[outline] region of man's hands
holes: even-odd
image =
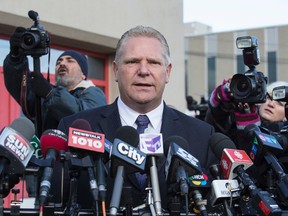
[[[31,77],[31,83],[32,89],[36,95],[40,97],[47,98],[52,91],[53,89],[52,85],[45,79],[41,73],[36,72],[32,72],[30,73]]]
[[[10,55],[12,58],[16,58],[22,55],[22,47],[21,49],[20,45],[22,38],[23,33],[26,32],[26,29],[22,27],[17,27],[15,31],[11,36],[10,41]]]

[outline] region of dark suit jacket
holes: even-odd
[[[205,122],[186,115],[164,104],[164,108],[161,131],[164,142],[169,136],[176,135],[182,137],[188,141],[189,145],[189,149],[185,149],[199,160],[202,168],[208,169],[211,164],[214,164],[219,162],[209,148],[208,143],[209,138],[214,131],[213,127]],[[116,130],[121,127],[121,123],[117,105],[117,98],[112,104],[97,108],[88,110],[63,118],[60,122],[58,128],[60,130],[67,134],[72,123],[77,119],[84,119],[88,121],[92,127],[93,131],[105,134],[105,138],[113,142]],[[161,194],[162,207],[166,208],[166,187],[164,171],[165,165],[165,157],[161,157],[157,162],[159,183]],[[138,184],[131,174],[128,178],[128,184],[130,183],[133,187],[133,207],[143,203],[143,198],[145,195],[140,190]],[[107,180],[107,208],[110,204],[110,196],[113,190],[113,179]],[[78,192],[81,192],[83,188],[82,185]],[[138,201],[135,196],[140,196]],[[128,193],[123,191],[123,194],[127,195]],[[86,184],[88,188],[88,181],[86,181]],[[87,198],[87,193],[85,195]]]

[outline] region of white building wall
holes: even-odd
[[[94,47],[97,51],[111,55],[111,59],[113,59],[113,54],[118,40],[126,30],[137,25],[145,25],[153,27],[160,31],[166,38],[170,46],[171,57],[173,65],[171,77],[164,94],[164,98],[167,103],[184,112],[186,105],[184,89],[184,37],[183,12],[183,2],[174,0],[173,1],[159,0],[107,0],[84,0],[80,1],[72,0],[24,0],[1,0],[0,15],[0,33],[10,35],[13,27],[19,26],[30,27],[32,24],[32,20],[28,18],[28,11],[33,10],[38,12],[40,16],[40,22],[54,37],[59,42],[68,43],[64,45],[72,45],[78,48],[87,49]],[[114,100],[118,93],[115,84],[111,82],[110,97],[110,103]],[[110,80],[114,83],[113,75],[110,69]]]

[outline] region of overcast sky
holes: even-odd
[[[265,27],[277,25],[281,25],[288,24],[288,0],[275,0],[271,1],[261,0],[236,0],[183,0],[183,5],[184,9],[183,14],[183,22],[190,22],[197,21],[203,23],[212,27],[213,32],[227,31],[261,27]]]

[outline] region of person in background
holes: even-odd
[[[286,125],[287,125],[287,121],[285,111],[285,107],[286,103],[284,102],[277,101],[272,99],[272,92],[274,88],[282,86],[287,86],[288,88],[288,82],[282,81],[277,81],[272,83],[267,86],[267,93],[269,94],[265,103],[259,105],[259,113],[261,120],[261,126],[267,127],[269,129],[275,132],[282,130],[280,129]],[[278,128],[277,126],[278,123]]]
[[[281,143],[279,142],[283,149],[283,152],[276,155],[277,159],[281,163],[284,170],[288,168],[287,157],[288,143],[287,122],[285,114],[285,102],[276,101],[272,99],[272,91],[275,87],[282,86],[288,86],[288,82],[280,81],[270,83],[267,87],[267,97],[265,102],[257,104],[239,103],[234,103],[230,93],[229,85],[231,80],[229,79],[223,81],[223,83],[214,89],[209,99],[209,108],[206,114],[205,121],[214,126],[215,131],[223,133],[230,137],[235,143],[237,148],[244,150],[249,156],[250,154],[253,141],[254,143],[253,137],[249,137],[250,129],[245,130],[246,126],[251,125],[256,125],[261,132],[275,136],[275,132],[281,140]],[[263,161],[263,163],[256,165],[250,167],[247,171],[251,177],[253,177],[256,181],[257,185],[265,190],[269,187],[269,182],[267,183],[266,177],[267,165]]]
[[[69,127],[77,119],[83,119],[87,120],[95,131],[105,134],[105,138],[113,142],[117,130],[123,126],[128,125],[137,128],[138,117],[145,117],[148,121],[148,125],[144,133],[162,133],[164,143],[170,136],[176,135],[186,139],[189,144],[187,151],[200,161],[202,168],[207,169],[212,164],[219,162],[213,154],[209,147],[208,142],[209,138],[214,132],[213,127],[205,122],[191,117],[168,106],[163,99],[163,93],[166,85],[169,81],[172,68],[169,47],[166,40],[162,34],[153,28],[142,26],[137,26],[125,32],[122,36],[117,45],[115,59],[113,63],[113,68],[115,80],[118,84],[120,95],[112,104],[105,106],[81,112],[62,119],[59,124],[58,129],[68,134]],[[141,188],[134,175],[127,178],[126,183],[132,187],[133,201],[133,207],[143,204],[147,193]],[[165,157],[161,157],[157,162],[159,182],[161,195],[162,207],[167,209],[167,192],[164,173],[165,163]],[[113,186],[113,178],[108,178],[107,183],[107,200],[108,204],[111,197]]]
[[[26,117],[33,121],[36,126],[43,132],[48,129],[56,129],[61,119],[66,116],[85,110],[106,105],[106,98],[102,90],[94,85],[91,80],[87,80],[88,74],[88,62],[86,57],[79,52],[72,50],[64,51],[58,58],[56,62],[55,75],[55,85],[50,84],[41,73],[35,72],[30,72],[28,62],[27,56],[23,55],[23,50],[20,48],[21,34],[27,30],[19,26],[12,35],[10,39],[10,52],[5,58],[3,66],[5,85],[8,91],[21,107],[23,112]],[[37,197],[38,184],[37,186],[38,177],[26,174],[27,190],[30,197]],[[36,95],[40,99],[41,113],[37,114],[36,107]],[[37,117],[41,119],[42,125],[36,125]],[[42,133],[36,135],[40,138]],[[54,186],[56,187],[60,185],[60,184]]]
[[[241,135],[247,125],[252,124],[264,127],[275,132],[279,132],[284,125],[286,125],[285,108],[285,103],[273,100],[272,99],[272,92],[273,88],[280,86],[288,86],[288,82],[280,81],[272,83],[267,86],[267,97],[265,102],[257,104],[239,103],[234,103],[230,91],[229,86],[231,79],[223,80],[223,83],[215,88],[212,93],[209,99],[209,108],[206,114],[205,121],[214,126],[214,127],[217,132],[221,132],[229,136],[232,140],[236,141],[236,146],[238,141],[237,140]],[[245,149],[245,146],[241,146],[241,148]]]
[[[35,108],[35,96],[41,97],[41,115],[42,123],[41,127],[43,133],[47,129],[53,129],[57,128],[60,119],[66,116],[85,110],[105,105],[106,103],[106,98],[102,90],[94,85],[91,80],[87,80],[88,74],[88,62],[86,57],[82,54],[73,50],[69,50],[62,53],[58,58],[56,62],[55,75],[55,85],[50,84],[41,73],[29,71],[28,61],[27,57],[23,55],[23,51],[20,47],[20,40],[22,33],[26,31],[26,29],[18,26],[10,39],[10,53],[6,56],[3,66],[5,85],[8,91],[22,108],[22,110],[26,117],[35,122],[35,118],[37,114]]]

